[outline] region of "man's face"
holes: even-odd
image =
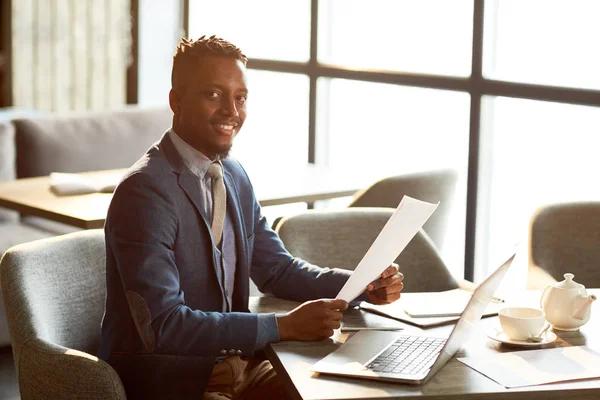
[[[191,78],[182,82],[185,87],[182,91],[171,89],[170,98],[171,107],[175,115],[173,128],[177,134],[190,145],[208,157],[213,159],[217,156],[224,158],[228,155],[235,137],[241,128],[246,118],[247,82],[245,67],[240,61],[231,58],[215,56],[206,58],[199,62],[194,74]]]

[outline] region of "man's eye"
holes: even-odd
[[[207,92],[207,97],[210,98],[217,98],[219,95],[219,93],[215,91],[210,91],[212,92]]]
[[[239,96],[238,98],[238,102],[242,104],[245,104],[247,100],[247,96]]]

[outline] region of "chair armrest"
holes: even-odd
[[[75,350],[60,346],[38,339],[31,339],[21,346],[17,362],[21,398],[84,399],[126,399],[125,390],[119,377],[113,368],[104,361],[84,352]]]

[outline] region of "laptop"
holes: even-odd
[[[486,308],[507,272],[515,257],[514,252],[501,266],[476,288],[447,340],[423,335],[411,336],[397,332],[369,330],[359,331],[336,350],[312,366],[311,370],[319,373],[412,384],[421,384],[426,382],[449,361],[468,339],[473,330],[475,323],[480,320]]]

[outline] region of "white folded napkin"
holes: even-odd
[[[56,195],[73,195],[102,192],[112,193],[119,182],[120,176],[112,174],[106,176],[93,179],[84,175],[73,173],[62,173],[54,172],[50,174],[50,188]]]

